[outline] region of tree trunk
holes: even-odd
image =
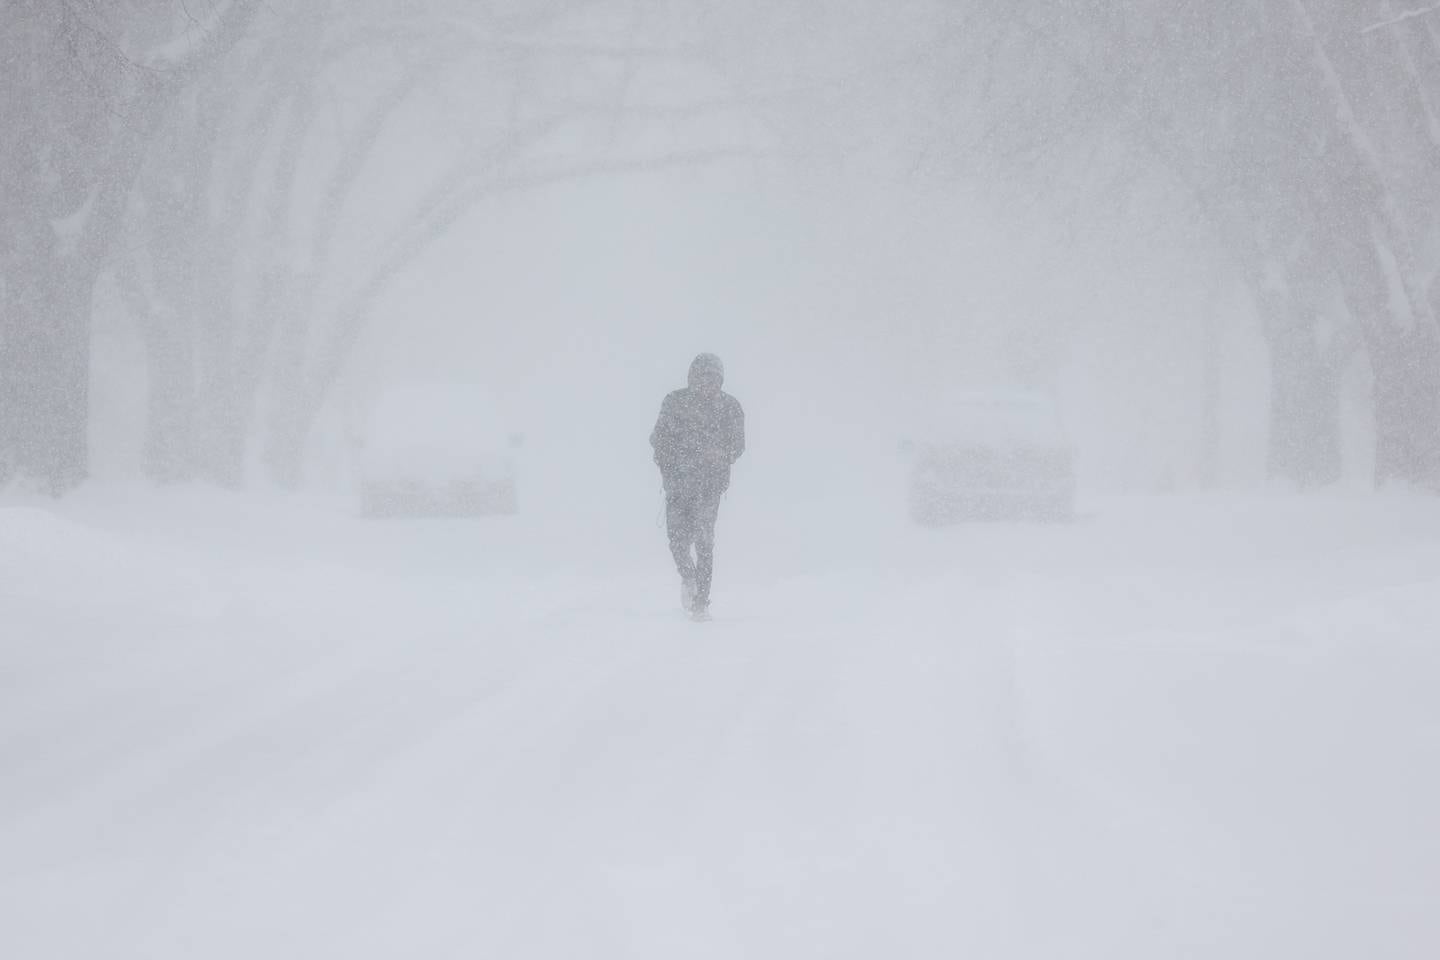
[[[1308,316],[1289,305],[1285,316],[1272,325],[1269,339],[1271,366],[1271,389],[1268,473],[1274,479],[1282,479],[1304,489],[1338,481],[1342,473],[1339,414],[1339,370],[1318,344],[1315,325]]]
[[[1412,317],[1408,323],[1395,315],[1396,308],[1383,265],[1382,240],[1378,230],[1371,230],[1367,239],[1363,229],[1351,226],[1343,231],[1355,240],[1337,247],[1336,262],[1347,307],[1364,335],[1372,371],[1376,453],[1375,482],[1379,486],[1396,480],[1440,491],[1440,341],[1432,324]]]
[[[195,422],[196,387],[194,330],[189,321],[167,311],[154,319],[148,340],[149,378],[148,422],[144,458],[146,472],[156,483],[178,483],[193,480],[196,475]]]
[[[0,350],[0,381],[7,385],[3,444],[10,450],[5,472],[34,478],[56,496],[83,482],[89,467],[87,426],[89,401],[90,313],[95,270],[55,256],[38,256],[13,271],[6,284],[6,327]]]
[[[1376,482],[1381,485],[1396,480],[1433,490],[1440,490],[1440,403],[1440,342],[1431,330],[1416,328],[1408,331],[1399,331],[1373,345],[1370,351],[1373,374],[1376,436]]]
[[[1202,320],[1203,377],[1198,480],[1202,489],[1211,490],[1217,486],[1220,472],[1221,410],[1222,321],[1219,311],[1219,285],[1211,291]]]

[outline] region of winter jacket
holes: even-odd
[[[723,491],[729,487],[731,467],[745,450],[744,412],[739,402],[732,396],[721,391],[697,388],[693,385],[670,393],[664,400],[650,439],[666,490],[672,492],[684,489]]]

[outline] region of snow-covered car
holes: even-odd
[[[905,444],[912,460],[909,482],[909,507],[912,518],[920,524],[933,525],[966,520],[1016,519],[1067,520],[1073,517],[1076,485],[1075,452],[1055,403],[1044,394],[1020,392],[971,393],[950,399],[929,411],[933,427],[928,435]]]
[[[518,507],[515,454],[521,443],[520,437],[505,430],[493,402],[483,390],[469,385],[406,386],[384,392],[376,405],[363,438],[360,461],[362,511],[369,516],[473,516],[516,513]]]

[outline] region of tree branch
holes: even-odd
[[[1404,23],[1410,20],[1425,16],[1432,13],[1440,12],[1440,2],[1430,6],[1409,11],[1398,15],[1392,18],[1373,24],[1362,29],[1361,34],[1368,34],[1386,28]]]
[[[195,27],[153,51],[140,62],[143,67],[164,76],[172,82],[183,83],[216,58],[228,51],[244,33],[260,8],[262,0],[218,0],[204,20],[196,22]]]
[[[318,366],[307,386],[308,417],[317,409],[346,364],[350,352],[363,331],[372,304],[384,293],[391,281],[483,199],[501,194],[532,189],[588,178],[653,172],[661,170],[707,164],[730,159],[754,159],[757,155],[749,150],[713,150],[671,154],[661,157],[580,164],[546,172],[499,178],[464,189],[444,203],[419,214],[367,281],[348,298],[337,312],[339,322],[319,355]]]

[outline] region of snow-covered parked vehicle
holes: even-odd
[[[957,396],[929,410],[930,432],[905,444],[912,460],[908,496],[911,517],[919,524],[932,525],[971,520],[1067,520],[1073,517],[1076,490],[1075,451],[1054,401],[1042,393],[998,391]]]
[[[362,510],[368,516],[475,516],[516,513],[518,506],[515,454],[522,442],[519,436],[506,430],[487,392],[469,385],[444,384],[400,387],[381,394],[363,437],[360,461]]]

